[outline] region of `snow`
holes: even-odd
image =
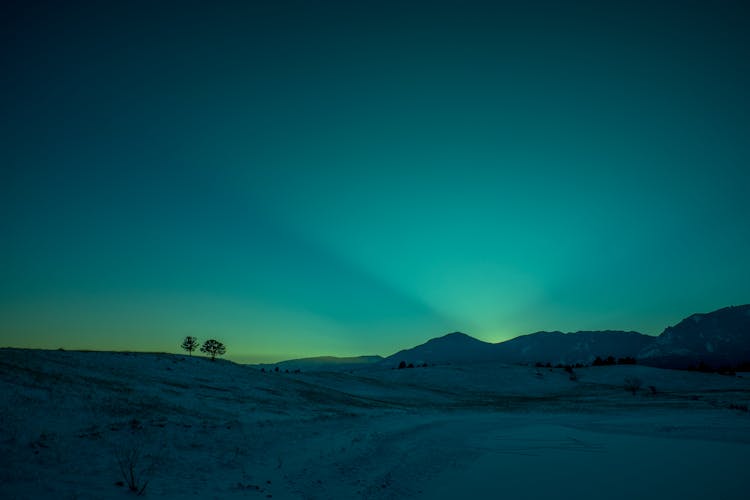
[[[482,450],[481,455],[466,467],[441,475],[425,487],[423,498],[458,498],[470,491],[472,497],[487,498],[506,496],[517,499],[605,497],[611,499],[654,498],[705,498],[708,493],[714,498],[733,498],[748,487],[743,458],[748,448],[747,444],[679,439],[650,435],[630,435],[593,432],[556,423],[507,425],[500,428],[487,425],[480,439],[473,439],[470,444]]]
[[[377,365],[350,372],[264,373],[249,366],[169,354],[78,352],[0,349],[0,457],[0,498],[134,498],[124,485],[116,458],[135,449],[142,454],[136,470],[149,482],[143,496],[154,498],[394,499],[399,498],[540,498],[551,495],[563,498],[721,498],[742,497],[748,486],[742,458],[750,451],[750,414],[742,408],[750,404],[750,378],[631,366],[594,367],[576,370],[576,382],[564,370],[486,363],[395,370]],[[641,378],[643,388],[634,397],[623,389],[624,377]]]

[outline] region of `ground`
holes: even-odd
[[[80,352],[0,349],[0,498],[136,498],[127,483],[131,482],[148,498],[270,498],[279,499],[524,498],[744,498],[750,484],[745,472],[750,443],[750,377],[697,373],[632,366],[593,367],[576,370],[576,381],[565,370],[496,364],[449,365],[400,370],[372,367],[350,372],[264,373],[250,366],[171,354]],[[634,396],[624,388],[624,378],[637,377],[644,383]]]

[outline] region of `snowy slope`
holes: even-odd
[[[381,362],[384,358],[378,355],[372,355],[368,356],[344,357],[325,356],[295,359],[282,361],[277,363],[263,364],[253,365],[260,369],[273,370],[277,367],[281,370],[300,370],[309,371],[348,370],[359,369],[370,364]]]
[[[616,484],[629,474],[630,462],[660,463],[659,472],[638,481],[660,498],[678,498],[668,492],[690,490],[687,498],[740,497],[745,483],[742,457],[750,450],[750,417],[745,409],[750,402],[750,379],[629,365],[578,369],[574,380],[563,370],[510,365],[494,362],[458,364],[399,370],[376,364],[355,372],[265,373],[248,366],[181,355],[0,349],[0,458],[0,497],[11,499],[131,499],[117,460],[139,452],[134,470],[147,498],[395,499],[400,498],[454,498],[463,492],[475,498],[533,498],[546,491],[576,491],[576,499],[601,498],[600,489],[582,490],[578,475],[591,467],[601,484]],[[639,377],[644,385],[634,396],[624,390],[625,377]],[[684,475],[686,449],[699,453],[688,476]],[[546,471],[543,484],[537,480],[540,469]]]

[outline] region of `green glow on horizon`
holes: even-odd
[[[655,334],[691,313],[749,302],[750,126],[750,35],[743,6],[617,3],[506,2],[491,6],[411,4],[393,10],[382,4],[335,2],[321,6],[252,3],[230,9],[149,7],[97,5],[87,9],[17,7],[3,20],[9,43],[2,54],[6,76],[0,83],[5,119],[0,126],[0,235],[0,346],[176,351],[185,334],[224,340],[230,359],[264,361],[318,355],[388,354],[457,329],[492,343],[539,330],[623,329]]]

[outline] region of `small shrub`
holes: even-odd
[[[119,448],[116,452],[116,458],[121,473],[129,490],[139,496],[143,495],[150,480],[150,476],[153,471],[155,461],[151,460],[149,464],[146,464],[140,446],[134,446],[129,448]]]
[[[398,369],[403,369],[407,367],[407,365],[405,361],[401,361],[398,366]]]

